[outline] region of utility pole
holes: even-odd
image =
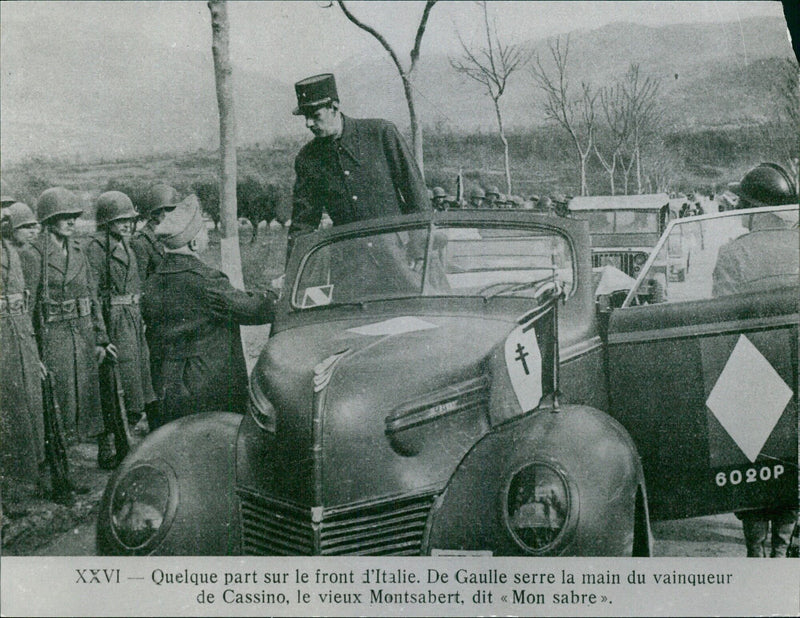
[[[212,36],[212,48],[220,125],[220,208],[221,240],[220,244],[222,269],[228,276],[235,287],[244,289],[239,244],[236,193],[237,171],[236,136],[236,122],[234,104],[232,70],[229,53],[229,25],[226,0],[209,0],[208,5],[211,14]]]

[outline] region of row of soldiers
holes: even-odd
[[[531,195],[527,199],[516,195],[505,195],[500,193],[498,187],[491,186],[485,190],[478,186],[469,191],[468,200],[460,200],[453,196],[448,195],[442,187],[437,186],[429,191],[429,198],[434,209],[442,211],[453,209],[507,209],[530,210],[550,214],[559,212],[561,206],[565,211],[569,198],[561,196],[557,196],[553,198],[546,196]]]
[[[62,187],[48,189],[37,199],[36,216],[26,204],[3,195],[2,280],[0,303],[3,354],[2,445],[3,478],[35,484],[36,491],[68,504],[83,489],[71,481],[65,451],[70,441],[98,440],[98,467],[114,469],[128,451],[131,427],[145,432],[186,414],[211,409],[243,410],[247,379],[236,322],[263,323],[272,318],[272,299],[234,290],[223,274],[202,264],[198,256],[208,245],[207,231],[195,196],[179,202],[176,190],[163,184],[152,186],[144,213],[137,213],[127,195],[113,190],[97,198],[96,232],[84,242],[76,237],[76,221],[83,211],[76,194]],[[147,219],[144,227],[133,234],[140,215]],[[209,358],[201,358],[207,342]]]

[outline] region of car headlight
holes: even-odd
[[[259,426],[265,430],[274,433],[276,432],[276,410],[259,386],[258,382],[253,375],[250,380],[249,393],[249,407],[251,415]]]
[[[135,466],[123,474],[115,486],[110,502],[111,528],[117,541],[129,550],[145,550],[165,535],[174,518],[178,501],[178,491],[177,480],[172,469],[162,462],[152,462]]]
[[[549,464],[538,462],[525,465],[513,475],[507,489],[505,512],[506,524],[516,542],[529,552],[543,553],[557,543],[565,530],[571,510],[570,496],[566,481],[562,473]]]

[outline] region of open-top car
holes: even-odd
[[[649,516],[677,516],[797,500],[796,448],[797,308],[778,320],[773,312],[757,329],[776,333],[783,347],[764,354],[792,391],[775,447],[762,449],[775,465],[756,490],[743,493],[731,470],[750,474],[740,460],[708,458],[712,417],[691,410],[693,424],[685,428],[672,401],[687,395],[686,383],[675,378],[687,367],[678,356],[682,350],[667,333],[681,329],[679,317],[664,336],[657,320],[669,308],[641,276],[627,306],[612,313],[607,347],[597,314],[587,222],[522,212],[453,211],[360,222],[300,237],[294,248],[271,337],[250,376],[250,412],[244,417],[223,413],[197,415],[173,422],[147,437],[110,478],[98,516],[98,552],[105,554],[251,554],[274,555],[345,554],[650,555]],[[713,332],[717,314],[710,310],[704,332]],[[667,341],[666,346],[649,353],[650,340]],[[715,479],[719,472],[730,473],[724,485]],[[648,496],[647,485],[658,487],[659,496]],[[737,322],[729,319],[724,328],[735,331]],[[692,382],[708,386],[702,375]]]

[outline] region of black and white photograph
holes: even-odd
[[[13,1],[0,2],[0,177],[2,188],[0,323],[0,422],[3,614],[155,615],[147,595],[177,595],[160,613],[291,615],[575,615],[800,612],[797,563],[743,560],[798,557],[798,391],[800,387],[800,233],[798,229],[800,146],[800,9],[794,1],[124,1]],[[646,605],[644,585],[659,595],[696,594],[700,605]],[[20,584],[46,564],[56,569],[49,600],[26,604],[51,584]],[[142,605],[105,607],[114,584]]]

